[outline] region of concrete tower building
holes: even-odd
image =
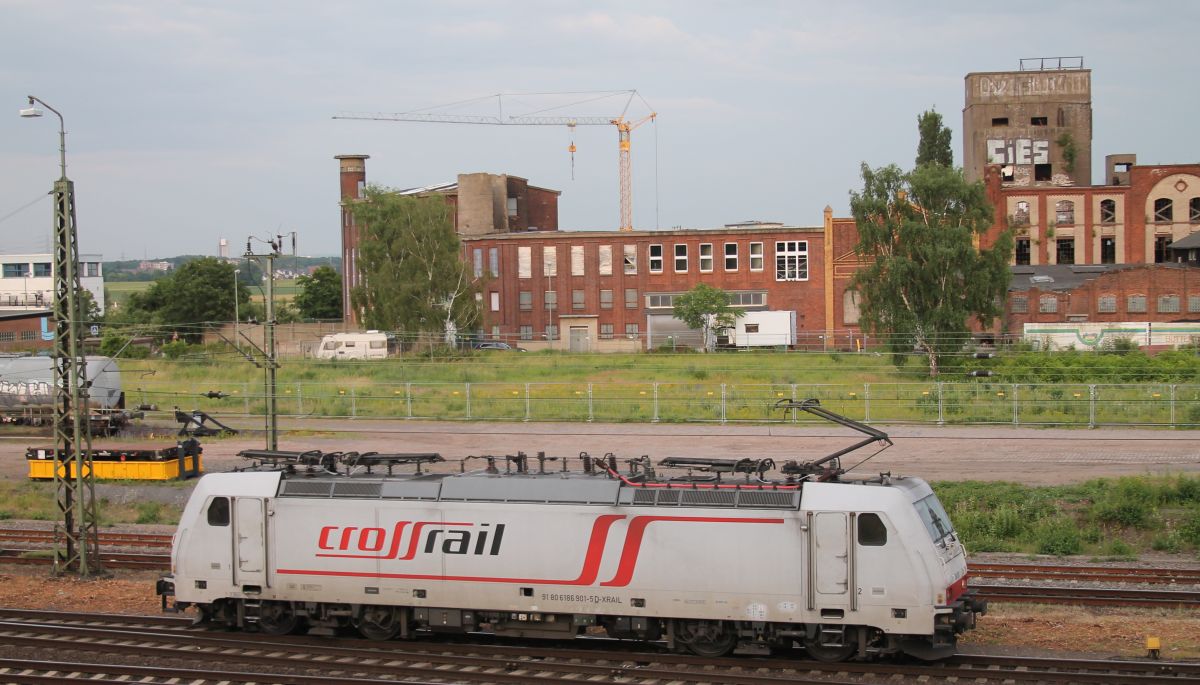
[[[1091,186],[1092,109],[1091,105],[1090,70],[1084,69],[1082,57],[1021,59],[1019,71],[969,73],[965,78],[965,106],[963,111],[964,171],[969,182],[983,180],[985,165],[998,164],[1002,184],[1017,186]]]
[[[342,293],[343,317],[346,325],[358,325],[358,312],[351,306],[350,291],[361,283],[358,268],[358,258],[359,237],[349,203],[362,199],[365,186],[365,160],[369,159],[369,155],[338,155],[334,157],[339,161],[340,179],[341,234],[342,240]]]

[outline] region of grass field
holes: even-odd
[[[123,306],[132,293],[145,291],[152,285],[154,281],[107,281],[105,285],[105,298],[107,303],[114,303]],[[295,279],[280,279],[275,282],[275,293],[279,302],[293,299],[300,291]],[[251,302],[262,302],[266,300],[261,288],[255,286],[243,286],[249,291]]]

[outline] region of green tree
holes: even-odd
[[[949,168],[954,166],[951,146],[951,130],[943,125],[942,115],[933,110],[928,110],[918,116],[918,127],[920,136],[915,164],[919,167],[931,164],[935,164]]]
[[[1014,243],[1010,232],[1003,233],[991,248],[977,249],[975,242],[992,224],[992,209],[987,202],[981,183],[966,183],[961,170],[936,164],[927,164],[907,173],[893,165],[876,169],[862,164],[863,190],[851,193],[851,207],[859,235],[857,253],[870,262],[854,274],[851,287],[860,295],[860,322],[870,334],[885,339],[895,355],[918,350],[927,355],[930,376],[937,376],[939,359],[962,348],[969,336],[968,321],[973,315],[985,328],[1000,314],[1010,277],[1008,266]]]
[[[355,221],[361,230],[358,265],[365,285],[356,287],[351,294],[352,305],[363,312],[362,320],[369,328],[409,333],[440,332],[450,344],[456,332],[471,330],[479,324],[480,316],[474,295],[477,288],[461,252],[461,244],[455,231],[450,210],[442,198],[405,196],[377,186],[367,186],[364,200],[351,206]]]
[[[714,351],[716,344],[716,331],[734,325],[736,319],[745,313],[730,306],[728,293],[720,289],[704,284],[698,284],[687,292],[674,298],[674,317],[685,323],[690,328],[701,332],[705,351]]]
[[[156,323],[171,329],[193,342],[199,341],[206,323],[233,321],[235,310],[234,297],[241,306],[249,302],[249,292],[239,281],[234,294],[234,265],[210,256],[185,263],[168,276],[160,279],[144,292],[132,294],[124,310],[122,320],[132,323]]]
[[[296,280],[302,291],[294,298],[294,303],[298,308],[301,317],[309,319],[341,319],[343,315],[342,308],[342,281],[340,275],[330,266],[321,266],[314,270],[311,276],[302,276]]]

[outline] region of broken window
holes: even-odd
[[[1008,126],[1009,122],[1008,117],[993,117],[992,120],[992,125],[997,127],[1002,126]]]
[[[1073,238],[1066,239],[1060,239],[1056,241],[1056,264],[1075,264],[1075,242]]]
[[[1048,126],[1048,118],[1043,116],[1041,117],[1032,117],[1029,123],[1033,126]]]
[[[1047,163],[1045,164],[1034,164],[1034,181],[1050,181],[1052,178],[1052,165]]]
[[[1030,206],[1028,201],[1017,201],[1013,221],[1014,224],[1020,226],[1028,225],[1030,222]]]
[[[1055,220],[1057,225],[1073,225],[1075,222],[1074,207],[1074,202],[1067,200],[1061,200],[1056,202],[1055,209],[1056,216]]]
[[[1168,198],[1159,198],[1154,201],[1154,222],[1173,222],[1173,201]]]
[[[1100,202],[1100,219],[1101,223],[1111,224],[1116,222],[1116,204],[1114,199],[1105,199]]]
[[[1164,263],[1170,261],[1169,247],[1173,241],[1170,236],[1155,236],[1154,259],[1154,263]]]
[[[636,245],[623,245],[624,274],[637,274],[637,264]]]
[[[1029,265],[1031,257],[1030,246],[1030,238],[1016,238],[1015,253],[1014,257],[1016,265]]]
[[[1189,221],[1194,223],[1196,222],[1200,222],[1200,197],[1192,197],[1189,202]]]
[[[1100,244],[1100,264],[1116,264],[1116,243],[1114,237],[1102,237]]]

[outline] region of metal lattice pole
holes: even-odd
[[[65,140],[65,124],[61,113],[32,94],[28,99],[30,106],[39,103],[59,117],[60,159],[61,176],[54,184],[53,263],[55,336],[52,352],[55,402],[54,407],[55,463],[54,476],[57,506],[61,515],[55,526],[56,551],[54,573],[73,572],[81,576],[97,575],[103,572],[100,562],[98,540],[98,514],[92,457],[88,401],[87,361],[82,349],[80,333],[81,319],[85,314],[80,297],[82,290],[79,277],[75,198],[73,184],[66,175]],[[22,111],[22,116],[41,116],[40,110],[31,109]]]

